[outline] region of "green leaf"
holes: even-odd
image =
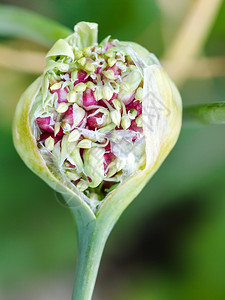
[[[8,37],[21,37],[41,44],[48,47],[52,45],[54,42],[60,38],[64,38],[71,34],[72,30],[60,24],[45,17],[39,15],[28,10],[23,9],[16,7],[4,5],[0,5],[0,35]]]
[[[205,124],[225,124],[225,102],[219,102],[217,103],[212,103],[200,105],[197,105],[184,108],[184,120],[189,121],[196,121]]]

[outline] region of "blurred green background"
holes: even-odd
[[[161,168],[144,190],[124,213],[112,233],[106,246],[93,299],[122,300],[196,300],[225,300],[225,126],[208,126],[188,124],[184,123],[178,143]],[[69,300],[71,295],[76,261],[76,239],[75,224],[69,210],[62,205],[59,197],[27,168],[19,158],[12,144],[11,125],[15,106],[21,94],[42,70],[44,64],[43,55],[47,50],[45,46],[20,38],[1,37],[0,42],[0,134],[1,138],[0,159],[0,186],[1,190],[0,213],[0,300]],[[138,42],[162,59],[162,63],[179,87],[185,105],[220,101],[224,101],[225,71],[225,1],[215,0],[126,0],[122,1],[56,0],[20,0],[0,0],[1,4],[16,5],[33,11],[57,21],[71,28],[79,21],[93,21],[99,23],[99,41],[109,34],[114,38]]]

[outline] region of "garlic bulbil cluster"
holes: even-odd
[[[97,200],[101,200],[121,182],[145,167],[145,141],[143,133],[142,108],[143,88],[143,76],[127,51],[119,42],[108,37],[100,44],[95,43],[91,46],[79,48],[73,35],[65,40],[58,40],[47,55],[47,63],[43,78],[42,86],[34,101],[38,104],[33,117],[33,126],[38,147],[41,153],[49,158],[71,182],[74,186],[88,197]]]
[[[139,175],[141,181],[140,188],[145,180],[141,180],[142,175],[147,181],[156,170],[176,142],[181,127],[181,101],[178,91],[163,69],[155,56],[139,45],[131,42],[122,42],[108,37],[100,43],[97,42],[97,24],[82,22],[75,26],[75,32],[67,38],[58,40],[49,51],[46,57],[46,66],[43,74],[23,95],[17,109],[14,126],[14,140],[18,151],[30,168],[57,190],[70,190],[77,198],[86,203],[95,212],[112,192],[126,184],[127,180]],[[24,121],[20,119],[21,115]]]

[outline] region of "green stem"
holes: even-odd
[[[154,164],[154,169],[147,170],[139,173],[127,180],[126,184],[123,184],[115,190],[111,192],[109,196],[104,201],[101,207],[95,215],[85,202],[79,203],[73,195],[69,194],[63,195],[66,201],[70,207],[77,223],[78,239],[78,259],[74,289],[72,300],[91,300],[92,295],[103,250],[109,234],[122,213],[126,208],[140,192],[157,169],[161,163],[161,159]]]
[[[208,124],[225,124],[225,102],[219,102],[217,103],[213,103],[198,105],[187,107],[185,107],[183,111],[184,113],[184,121],[189,121],[193,122],[194,121],[199,123]]]
[[[0,35],[8,37],[19,37],[28,39],[41,44],[48,47],[52,46],[53,43],[60,38],[65,38],[73,32],[66,27],[54,21],[31,11],[23,9],[13,6],[4,5],[0,5]]]
[[[105,244],[111,229],[106,226],[98,226],[100,225],[97,219],[91,219],[87,220],[87,216],[81,211],[79,211],[79,208],[72,208],[73,213],[77,224],[78,242],[78,258],[76,270],[76,275],[73,293],[72,300],[91,300],[101,259]]]

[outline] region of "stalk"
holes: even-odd
[[[105,226],[99,226],[100,224],[96,218],[87,218],[87,215],[84,214],[83,209],[77,207],[72,209],[76,222],[77,226],[78,250],[78,257],[74,287],[73,291],[72,300],[91,300],[96,280],[101,259],[105,244],[111,229],[106,223]]]

